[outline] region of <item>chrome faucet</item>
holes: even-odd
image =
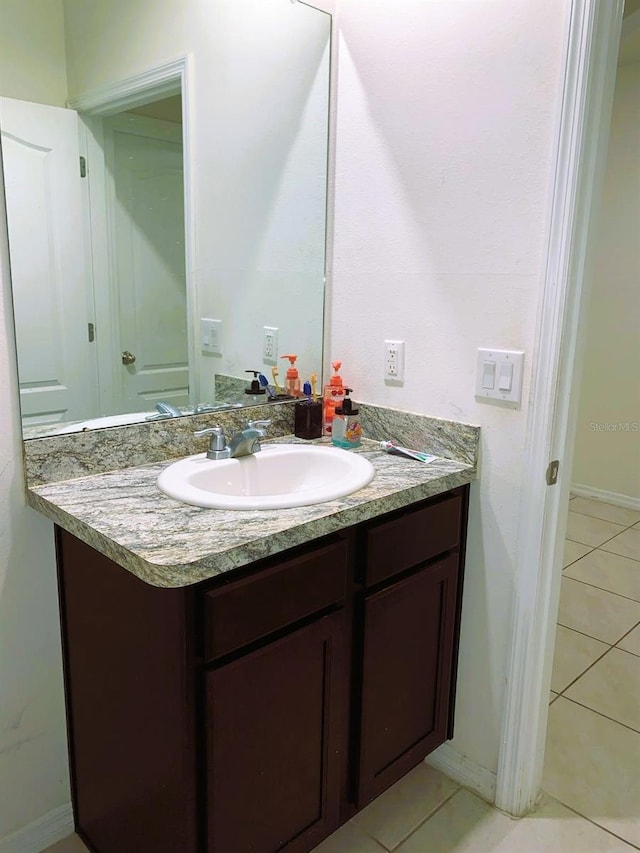
[[[177,417],[182,417],[183,413],[174,405],[165,401],[160,401],[155,404],[156,413],[145,417],[145,420],[149,421],[165,419]]]
[[[237,458],[253,454],[261,450],[260,441],[266,434],[266,428],[271,424],[271,420],[249,420],[246,428],[234,434],[228,445],[222,427],[213,427],[193,432],[196,437],[207,435],[211,436],[209,448],[206,455],[208,459],[217,460],[231,458]]]
[[[271,420],[259,420],[255,421],[249,420],[245,429],[234,434],[229,444],[230,458],[236,458],[253,454],[261,450],[260,441],[266,434],[266,429],[270,424]]]
[[[193,413],[194,415],[206,413],[210,413],[222,409],[226,408],[226,403],[219,404],[199,403],[193,407]]]

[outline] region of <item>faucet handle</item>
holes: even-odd
[[[247,429],[254,429],[263,435],[266,435],[266,430],[271,424],[271,419],[264,420],[247,420]]]
[[[219,426],[215,426],[196,431],[192,434],[196,437],[202,437],[207,435],[211,436],[209,449],[212,451],[220,451],[225,449],[226,443],[223,428]]]

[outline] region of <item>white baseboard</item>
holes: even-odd
[[[494,803],[496,790],[496,774],[464,755],[458,752],[448,743],[444,743],[425,759],[426,763],[440,771],[454,781],[478,794],[481,798],[492,804]]]
[[[570,490],[572,495],[588,498],[605,502],[618,506],[634,510],[640,510],[640,498],[612,492],[582,484],[572,484]]]
[[[0,853],[40,853],[48,847],[74,833],[74,817],[71,803],[68,803],[51,811],[22,829],[0,840]]]

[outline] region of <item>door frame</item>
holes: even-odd
[[[532,393],[523,471],[509,662],[495,802],[500,809],[519,817],[532,809],[540,795],[564,541],[575,434],[591,256],[605,166],[624,1],[574,0],[571,5],[562,102],[559,119],[557,150],[545,268],[535,345]],[[547,464],[554,459],[561,461],[557,487],[549,488],[546,482]]]
[[[193,90],[193,58],[189,52],[173,60],[110,84],[69,99],[66,105],[84,116],[85,146],[97,145],[94,137],[101,138],[101,121],[92,121],[140,106],[150,101],[180,94],[182,99],[182,125],[184,190],[185,252],[185,273],[187,297],[187,322],[190,402],[194,404],[200,400],[198,353],[196,349],[197,305],[195,274],[195,184],[193,170],[195,159],[191,94]],[[95,285],[104,274],[109,259],[98,252],[92,254],[92,278]],[[113,376],[100,374],[99,380],[102,391],[113,388]],[[94,286],[94,297],[97,303],[108,299],[107,295]]]

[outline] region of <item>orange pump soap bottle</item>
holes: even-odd
[[[280,358],[289,359],[290,365],[286,373],[285,384],[286,393],[293,397],[300,397],[301,395],[299,374],[295,364],[298,355],[292,354],[290,355],[284,355]]]
[[[329,381],[324,387],[323,400],[323,430],[325,435],[331,435],[332,431],[332,424],[335,414],[335,408],[341,405],[345,395],[345,388],[342,378],[338,373],[343,363],[339,361],[334,361],[332,365],[334,372]]]

